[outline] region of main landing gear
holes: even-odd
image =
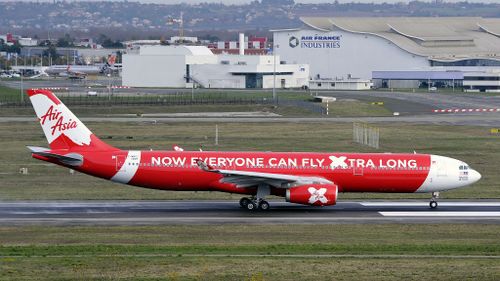
[[[245,197],[241,198],[239,203],[241,207],[250,211],[259,210],[267,211],[270,207],[269,203],[266,200],[262,199],[258,199],[254,197],[250,198]]]
[[[430,208],[433,209],[437,208],[438,204],[437,200],[439,197],[439,192],[432,192],[432,196],[429,204]]]
[[[259,185],[257,189],[257,194],[251,198],[244,197],[240,199],[240,203],[239,201],[241,207],[251,211],[258,210],[267,211],[270,207],[269,203],[265,200],[265,196],[270,195],[270,186],[266,184],[259,184]]]

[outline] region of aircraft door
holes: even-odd
[[[121,172],[126,172],[126,167],[125,163],[127,156],[125,155],[115,155],[114,157],[116,162],[115,163],[116,171]]]
[[[362,166],[360,167],[355,167],[357,166],[353,167],[353,175],[356,176],[363,176],[364,172],[364,168]]]

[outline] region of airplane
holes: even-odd
[[[102,141],[87,128],[51,91],[39,89],[29,89],[27,92],[48,142],[49,148],[28,146],[33,158],[63,166],[86,174],[120,183],[147,188],[163,190],[194,191],[219,191],[247,195],[240,200],[241,207],[250,210],[267,210],[271,207],[265,199],[270,195],[285,197],[287,202],[317,206],[336,205],[339,192],[425,193],[431,193],[430,208],[436,209],[439,192],[471,185],[480,180],[481,174],[462,161],[444,156],[412,153],[336,153],[281,152],[187,151],[175,145],[174,151],[131,150],[127,151],[116,148]]]
[[[100,73],[101,69],[100,67],[93,65],[53,65],[44,70],[49,75],[54,75],[63,77],[67,77],[71,79],[81,79],[85,78],[89,74],[96,74]]]

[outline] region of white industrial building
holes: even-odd
[[[189,73],[189,66],[196,64],[212,64],[216,63],[217,59],[206,47],[198,46],[149,46],[145,45],[136,50],[130,50],[122,56],[122,84],[126,86],[137,87],[186,87],[187,81],[186,77]]]
[[[282,60],[291,64],[310,64],[311,79],[317,81],[323,79],[336,80],[350,77],[354,78],[371,79],[373,71],[406,71],[410,70],[430,71],[434,70],[447,71],[484,71],[500,68],[500,19],[439,17],[427,18],[381,18],[304,17],[302,28],[273,30],[275,50]]]
[[[372,81],[365,79],[355,79],[347,78],[345,79],[314,79],[309,81],[309,89],[314,90],[367,90],[371,89],[372,85]]]
[[[122,77],[123,85],[134,87],[162,87],[189,88],[194,86],[208,88],[272,88],[275,84],[276,88],[298,88],[307,86],[309,79],[309,66],[305,64],[281,64],[279,56],[259,55],[215,55],[206,46],[180,46],[142,46],[137,50],[131,50],[123,56],[123,66]],[[276,77],[276,82],[272,79]],[[274,60],[276,57],[276,65]]]
[[[464,91],[469,92],[493,92],[500,93],[500,72],[487,71],[489,72],[472,72],[464,74],[463,83]]]

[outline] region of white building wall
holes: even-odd
[[[233,75],[240,73],[267,73],[267,75],[263,75],[262,82],[263,88],[273,88],[273,65],[234,65],[212,64],[206,64],[202,65],[191,65],[192,77],[205,88],[245,88],[246,84],[245,75]],[[309,69],[307,65],[277,65],[277,72],[291,72],[294,74],[288,75],[276,75],[276,87],[279,88],[298,88],[308,85]],[[284,79],[285,84],[283,86],[280,80]]]
[[[245,88],[245,76],[235,76],[228,72],[228,65],[216,64],[207,64],[203,65],[199,64],[199,65],[191,65],[192,76],[194,80],[199,83],[206,88]]]
[[[333,80],[309,80],[309,86],[310,90],[369,90],[371,86],[371,82],[368,80],[349,80],[345,81],[339,80],[341,81]]]
[[[308,85],[309,77],[309,66],[304,64],[301,65],[277,65],[276,71],[277,73],[288,72],[292,72],[292,75],[276,75],[276,88],[300,88]],[[273,79],[274,75],[264,75],[263,78],[263,88],[273,88],[274,84]],[[262,67],[261,65],[260,70],[264,72],[271,73],[273,72],[274,66],[272,65],[269,65]],[[281,83],[284,78],[284,85]]]
[[[156,55],[148,55],[126,54],[123,57],[122,84],[125,86],[138,87],[180,87],[184,88],[186,86],[185,77],[186,69],[185,56],[180,55],[176,56]]]
[[[268,64],[273,65],[274,61],[274,56],[264,55],[235,55],[221,54],[223,55],[218,55],[218,61],[220,62],[224,61],[229,62],[230,65],[234,65],[243,62],[247,64],[248,65],[264,65]],[[276,63],[279,64],[280,58],[279,56],[276,56]]]
[[[186,55],[186,64],[194,65],[199,64],[216,64],[218,63],[217,58],[217,56],[213,55],[195,55],[197,56],[192,55],[188,55],[187,57]]]
[[[316,79],[318,74],[323,78],[347,78],[348,74],[356,78],[371,79],[372,71],[377,70],[412,69],[431,67],[426,57],[413,55],[401,49],[389,41],[380,37],[366,34],[359,34],[342,31],[323,32],[305,27],[300,30],[294,30],[278,31],[274,32],[274,41],[277,46],[276,51],[287,64],[309,64],[311,78]],[[303,38],[309,36],[338,36],[339,40],[331,45],[331,48],[323,48],[320,43],[316,48],[308,48],[303,45]],[[290,42],[292,37],[298,38],[298,42]],[[308,42],[320,42],[312,40]]]

